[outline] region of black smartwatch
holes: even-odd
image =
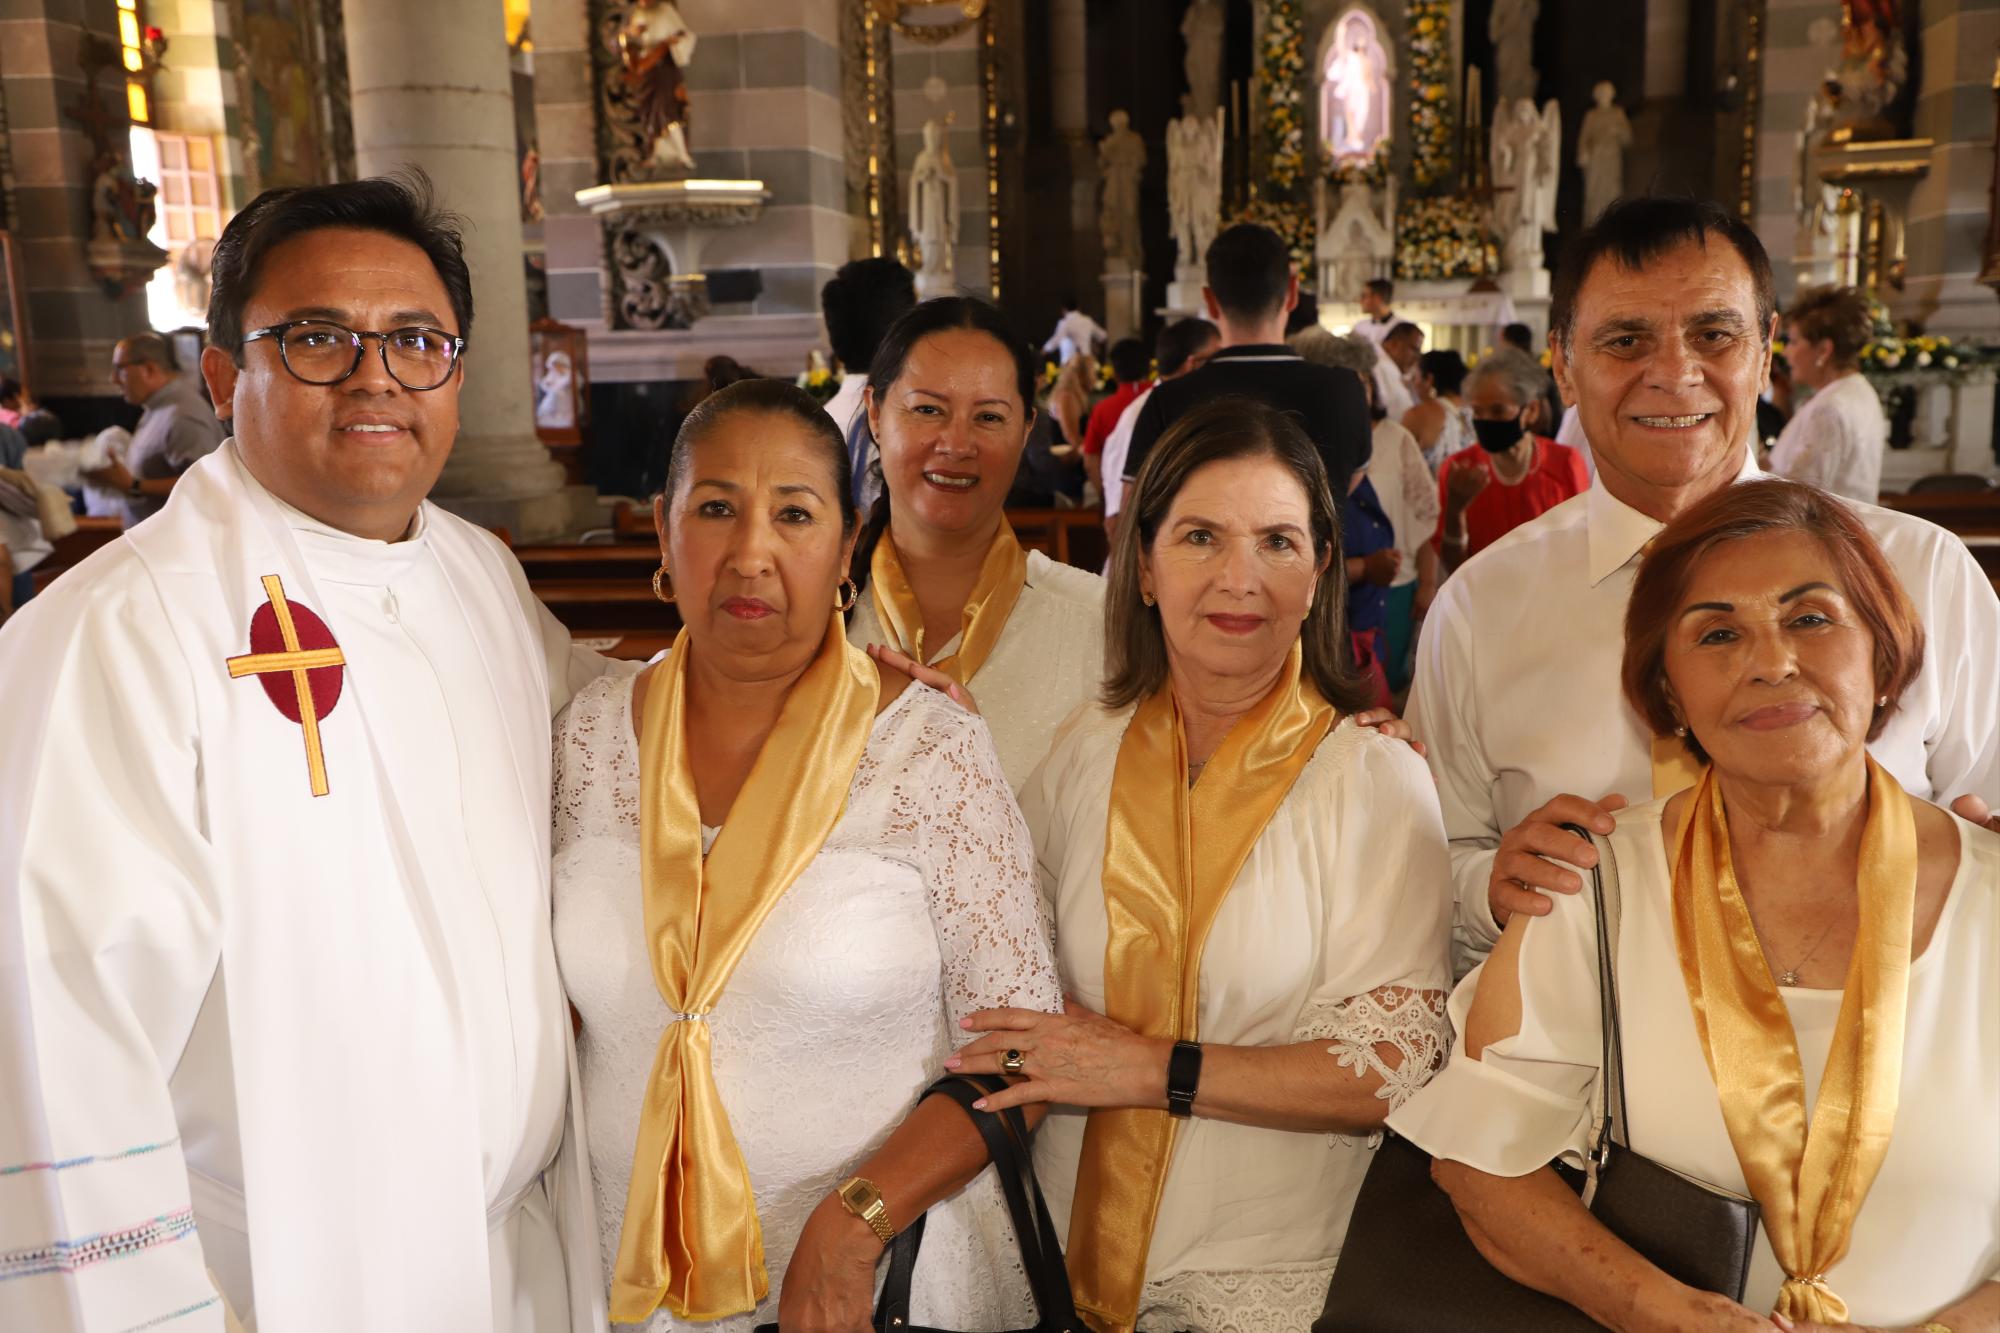
[[[1202,1062],[1202,1049],[1198,1043],[1182,1041],[1176,1043],[1170,1056],[1167,1073],[1167,1096],[1169,1113],[1178,1118],[1189,1118],[1192,1114],[1193,1104],[1197,1093]]]

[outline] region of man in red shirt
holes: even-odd
[[[1443,512],[1436,541],[1444,567],[1451,570],[1513,529],[1589,488],[1589,474],[1578,452],[1527,430],[1522,422],[1528,408],[1540,400],[1546,374],[1530,357],[1508,348],[1483,359],[1467,378],[1462,391],[1471,411],[1478,443],[1447,457],[1440,471]]]
[[[1149,374],[1150,356],[1145,344],[1137,338],[1125,338],[1110,347],[1107,357],[1116,385],[1114,391],[1096,404],[1089,414],[1082,446],[1087,473],[1101,493],[1102,481],[1100,470],[1103,448],[1126,407],[1152,384]]]

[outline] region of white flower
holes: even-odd
[[[1916,365],[1921,368],[1930,366],[1934,359],[1929,351],[1920,351],[1916,358]]]
[[[1903,358],[1899,353],[1885,353],[1882,358],[1882,363],[1886,369],[1895,369],[1900,365]]]

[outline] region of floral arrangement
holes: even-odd
[[[1420,191],[1446,185],[1452,172],[1453,127],[1450,4],[1447,0],[1409,0],[1406,19],[1410,56],[1411,181]]]
[[[809,393],[817,401],[823,404],[833,398],[839,389],[839,383],[825,363],[815,356],[806,371],[801,372],[795,379],[795,384]]]
[[[1267,151],[1266,171],[1270,186],[1281,194],[1289,192],[1305,178],[1307,170],[1302,84],[1305,65],[1302,28],[1297,0],[1269,0],[1265,12],[1257,80],[1264,98],[1263,125]]]
[[[1871,295],[1869,301],[1873,333],[1870,341],[1859,354],[1859,367],[1865,373],[1880,374],[1915,371],[1957,372],[2000,359],[2000,348],[1960,342],[1938,335],[1899,333],[1884,303]]]
[[[1431,280],[1484,277],[1499,270],[1497,241],[1484,224],[1482,212],[1472,200],[1456,196],[1434,196],[1425,198],[1403,198],[1398,204],[1396,277],[1411,280]]]
[[[1322,174],[1331,183],[1342,185],[1360,183],[1378,189],[1386,184],[1391,174],[1391,142],[1386,138],[1378,142],[1371,156],[1365,160],[1355,156],[1337,159],[1329,158]]]

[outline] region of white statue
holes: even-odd
[[[1329,183],[1323,178],[1315,182],[1315,214],[1318,230],[1315,251],[1319,277],[1319,290],[1331,299],[1345,300],[1371,279],[1391,277],[1395,251],[1396,182],[1393,174],[1379,192],[1361,181],[1351,180],[1340,185],[1338,208],[1329,217]]]
[[[1343,21],[1328,62],[1321,91],[1321,135],[1332,157],[1368,156],[1383,136],[1386,109],[1385,84],[1382,55],[1371,20],[1361,11],[1352,11]]]
[[[1538,75],[1533,65],[1533,31],[1539,11],[1539,0],[1495,0],[1488,22],[1488,35],[1496,54],[1497,95],[1500,100],[1532,99],[1537,91]]]
[[[1195,114],[1204,118],[1221,109],[1222,60],[1227,16],[1222,0],[1193,0],[1185,13],[1181,27],[1186,52],[1184,67]]]
[[[694,52],[697,39],[681,17],[674,0],[636,0],[618,36],[623,76],[634,97],[634,107],[647,144],[645,165],[671,171],[691,171],[696,166],[688,145],[689,99],[684,71]]]
[[[575,426],[575,407],[573,387],[573,368],[569,352],[558,349],[551,352],[545,360],[543,371],[537,383],[538,394],[534,411],[536,426],[550,430],[566,430]]]
[[[1587,224],[1595,221],[1605,208],[1623,193],[1624,155],[1634,138],[1627,114],[1615,104],[1616,89],[1610,82],[1600,81],[1593,88],[1594,107],[1583,118],[1577,143],[1577,163],[1584,175],[1584,219]]]
[[[1177,251],[1176,280],[1200,285],[1202,278],[1201,262],[1219,227],[1224,111],[1219,107],[1206,117],[1195,112],[1192,95],[1182,96],[1183,115],[1167,126],[1169,221]]]
[[[1113,110],[1109,116],[1111,131],[1098,145],[1098,158],[1102,184],[1100,227],[1106,261],[1124,261],[1132,271],[1143,268],[1143,253],[1139,217],[1140,183],[1148,156],[1143,138],[1129,128],[1129,116],[1124,110]]]
[[[917,283],[920,298],[951,294],[955,285],[954,248],[958,240],[959,214],[959,183],[939,121],[927,119],[922,130],[923,147],[911,169],[909,228],[921,254]]]
[[[1555,230],[1555,201],[1560,169],[1560,107],[1551,99],[1538,114],[1531,99],[1503,100],[1496,105],[1490,151],[1496,227],[1502,239],[1503,269],[1528,273],[1543,266],[1543,233]]]

